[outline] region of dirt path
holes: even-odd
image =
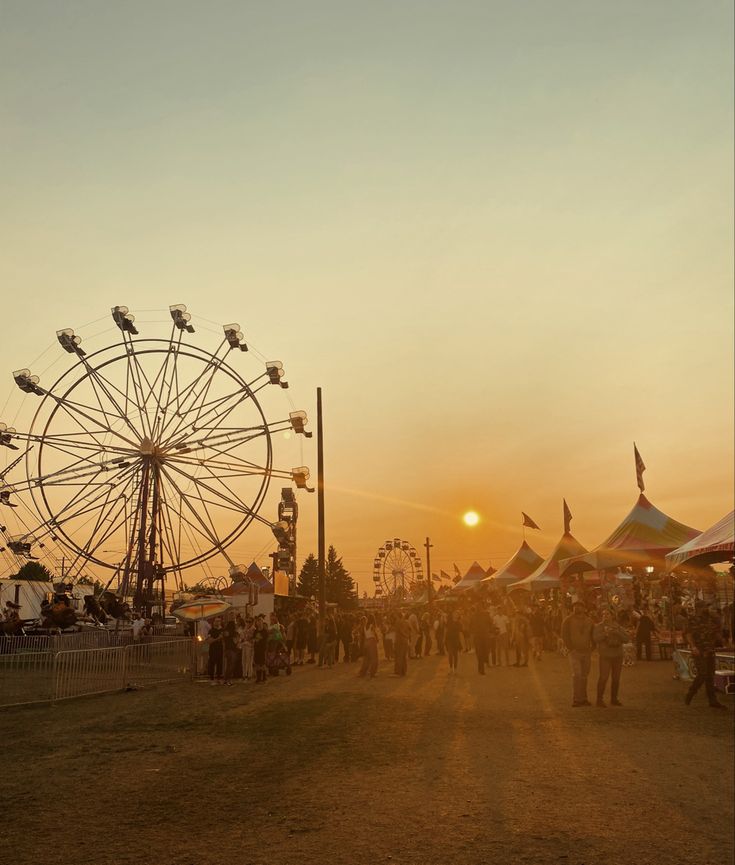
[[[571,709],[567,664],[555,656],[527,669],[495,668],[482,678],[474,671],[474,656],[464,655],[458,677],[449,676],[442,658],[412,662],[407,679],[393,679],[385,662],[376,681],[357,679],[355,667],[341,664],[329,671],[308,667],[264,686],[176,686],[0,713],[3,802],[0,826],[0,861],[23,865],[138,863],[161,865],[348,863],[401,863],[405,865],[500,862],[638,865],[725,865],[733,861],[733,710],[714,712],[701,694],[688,710],[682,703],[684,685],[672,681],[670,664],[650,663],[623,670],[622,709]]]

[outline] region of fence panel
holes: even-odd
[[[4,707],[51,701],[53,694],[54,666],[54,652],[34,652],[20,651],[12,654],[0,654],[0,706]]]
[[[32,635],[10,636],[2,635],[0,638],[0,655],[13,654],[20,652],[44,652],[53,651],[52,637],[45,635]]]
[[[85,649],[57,652],[56,657],[55,679],[53,700],[61,700],[86,695],[107,693],[121,690],[125,685],[125,647],[111,647],[109,648]]]
[[[174,640],[143,642],[126,647],[126,684],[141,684],[182,680],[191,678],[193,674],[193,644],[190,638]]]

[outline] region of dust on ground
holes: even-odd
[[[230,687],[179,685],[0,712],[3,803],[0,818],[0,861],[23,865],[142,863],[149,865],[298,865],[302,863],[444,865],[504,862],[616,865],[725,865],[733,861],[733,698],[724,713],[709,709],[702,689],[690,708],[683,705],[684,684],[673,681],[670,662],[643,663],[623,671],[620,708],[571,708],[568,663],[551,655],[527,668],[493,668],[478,676],[472,655],[463,655],[458,676],[449,675],[445,659],[435,656],[411,662],[407,679],[393,678],[385,661],[376,680],[358,679],[356,665],[337,664],[333,669],[297,668],[292,677]]]

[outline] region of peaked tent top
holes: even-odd
[[[523,542],[512,558],[499,570],[489,577],[485,577],[485,581],[491,583],[495,587],[504,587],[522,580],[536,570],[543,562],[542,558],[529,546],[527,542]]]
[[[470,588],[476,587],[486,576],[487,572],[476,560],[470,567],[462,579],[462,580],[455,584],[454,589],[458,589],[461,591]]]
[[[541,591],[545,589],[558,587],[560,583],[560,577],[559,560],[581,555],[589,552],[569,533],[564,533],[554,549],[538,568],[522,580],[509,585],[508,589],[526,589],[530,591]]]
[[[666,563],[669,568],[674,568],[695,558],[697,565],[711,564],[725,561],[732,557],[735,550],[735,509],[725,516],[712,526],[666,556]]]
[[[634,507],[610,536],[591,552],[561,560],[559,564],[561,575],[629,566],[642,566],[655,562],[663,564],[666,555],[699,534],[699,530],[680,523],[659,510],[641,492]]]
[[[258,586],[259,592],[269,593],[273,593],[273,585],[265,576],[262,571],[256,563],[252,562],[245,573],[247,579],[236,582],[221,592],[226,595],[239,594],[248,591],[249,581]]]

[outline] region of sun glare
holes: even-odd
[[[475,511],[470,511],[464,514],[463,519],[464,523],[468,526],[476,526],[479,522],[479,516]]]

